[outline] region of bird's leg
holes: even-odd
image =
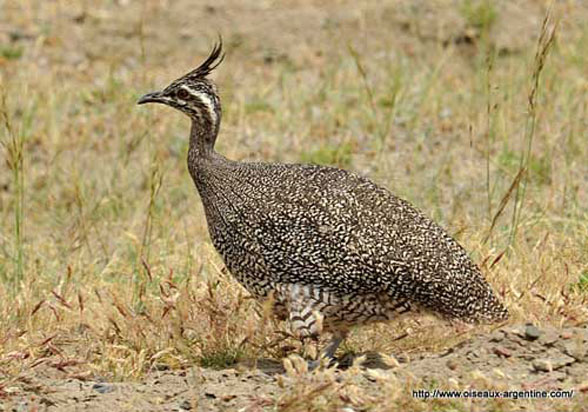
[[[330,342],[327,345],[320,353],[318,359],[313,361],[308,362],[309,366],[309,370],[313,370],[317,368],[320,364],[323,358],[327,360],[329,364],[335,361],[335,356],[336,351],[340,345],[347,336],[348,332],[346,331],[338,331],[334,332]]]
[[[318,340],[323,331],[323,327],[324,315],[321,311],[321,305],[317,300],[311,298],[315,292],[307,286],[291,285],[286,290],[285,299],[288,303],[289,314],[288,315],[291,329],[294,335],[303,340],[309,339]],[[317,360],[309,362],[309,369],[312,370],[319,366],[322,358],[326,359],[330,362],[334,360],[335,353],[342,341],[346,338],[348,331],[344,329],[338,329],[333,331],[333,337],[327,346],[321,351]]]
[[[291,331],[297,337],[301,339],[305,339],[309,338],[316,339],[320,336],[323,328],[323,316],[315,300],[311,298],[313,292],[311,287],[306,285],[290,284],[278,291],[278,300],[286,303]]]
[[[325,358],[329,360],[334,360],[334,356],[336,351],[340,345],[346,337],[347,333],[334,333],[331,340],[321,353],[320,356]]]
[[[322,332],[322,326],[323,316],[319,311],[314,309],[312,301],[305,299],[291,299],[290,301],[288,318],[293,335],[303,341],[318,341]],[[339,344],[342,339],[329,345],[328,351],[324,353],[327,358],[331,359]],[[320,364],[320,360],[323,355],[322,351],[319,360],[308,361],[309,370],[313,370]]]

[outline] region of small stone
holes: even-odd
[[[535,326],[531,324],[528,324],[525,329],[525,339],[532,341],[534,341],[538,339],[541,335],[542,334],[540,330]]]
[[[560,334],[560,337],[565,340],[571,339],[573,336],[573,334],[572,333],[568,331],[565,331]]]
[[[511,357],[512,355],[511,351],[501,346],[498,346],[494,348],[493,351],[496,355],[501,356],[507,358]]]
[[[184,400],[179,404],[179,408],[183,410],[191,410],[192,408],[192,406],[189,400]]]
[[[551,372],[553,371],[553,367],[550,361],[545,359],[537,359],[533,361],[532,365],[535,370],[541,372]]]
[[[459,387],[459,381],[457,379],[453,378],[449,378],[447,381],[451,388],[458,389]]]
[[[584,347],[580,342],[569,341],[564,343],[563,348],[564,346],[564,353],[572,357],[576,360],[580,362],[584,361],[587,356],[587,352],[588,348]]]
[[[585,377],[586,373],[586,367],[580,363],[576,363],[565,369],[568,376],[574,378],[578,378],[580,379]]]
[[[497,331],[491,334],[489,341],[492,342],[501,342],[504,338],[505,334],[501,331]]]
[[[164,363],[155,363],[153,366],[154,369],[158,371],[166,371],[170,369],[170,366]]]
[[[505,373],[501,370],[497,368],[494,368],[493,371],[494,375],[499,378],[503,379],[507,377]]]
[[[451,370],[456,370],[458,367],[458,362],[454,359],[449,359],[446,363],[447,367]]]
[[[559,333],[556,331],[552,329],[548,329],[542,333],[539,339],[540,343],[546,346],[553,346],[559,339]]]
[[[510,336],[511,340],[513,336],[524,337],[524,332],[520,330],[521,329],[515,327],[509,331]]]
[[[217,398],[215,394],[213,393],[207,393],[209,392],[205,393],[205,397],[209,399],[215,399]]]
[[[99,382],[100,383],[95,383],[91,388],[99,393],[104,394],[109,393],[114,391],[115,389],[113,385],[107,383],[103,383]]]
[[[44,397],[43,397],[41,398],[40,399],[40,404],[41,404],[47,407],[53,406],[57,405],[55,404],[57,403],[48,398]]]
[[[553,366],[553,369],[556,370],[569,365],[573,364],[576,360],[572,357],[564,354],[551,358],[550,360]]]

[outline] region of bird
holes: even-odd
[[[206,59],[198,66],[161,90],[143,95],[137,104],[157,103],[172,107],[187,115],[191,121],[187,166],[202,203],[212,244],[222,258],[227,269],[248,292],[260,301],[271,300],[277,318],[288,321],[293,334],[300,339],[317,339],[325,332],[332,338],[320,353],[321,358],[334,360],[336,350],[352,328],[370,323],[391,321],[409,313],[431,313],[443,319],[455,319],[470,323],[494,323],[508,320],[509,313],[463,247],[440,226],[411,204],[360,174],[334,167],[311,164],[252,162],[230,160],[214,149],[221,123],[221,105],[217,85],[208,77],[225,59],[221,38]]]

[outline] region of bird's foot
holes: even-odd
[[[309,371],[313,371],[317,369],[322,366],[328,368],[330,368],[338,365],[338,360],[335,358],[328,358],[321,356],[319,359],[307,361]]]
[[[328,345],[320,354],[317,360],[309,361],[308,366],[309,370],[312,371],[318,368],[319,366],[324,365],[327,367],[331,367],[337,365],[337,360],[334,355],[339,346],[344,339],[344,335],[335,335],[331,341]]]

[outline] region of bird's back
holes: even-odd
[[[340,169],[311,165],[252,163],[232,162],[220,157],[191,171],[203,200],[212,241],[230,270],[252,293],[264,296],[280,285],[289,284],[306,285],[342,298],[359,299],[363,296],[386,296],[395,302],[407,301],[445,316],[472,321],[494,321],[506,318],[508,314],[463,248],[440,227],[408,203],[363,177]]]

